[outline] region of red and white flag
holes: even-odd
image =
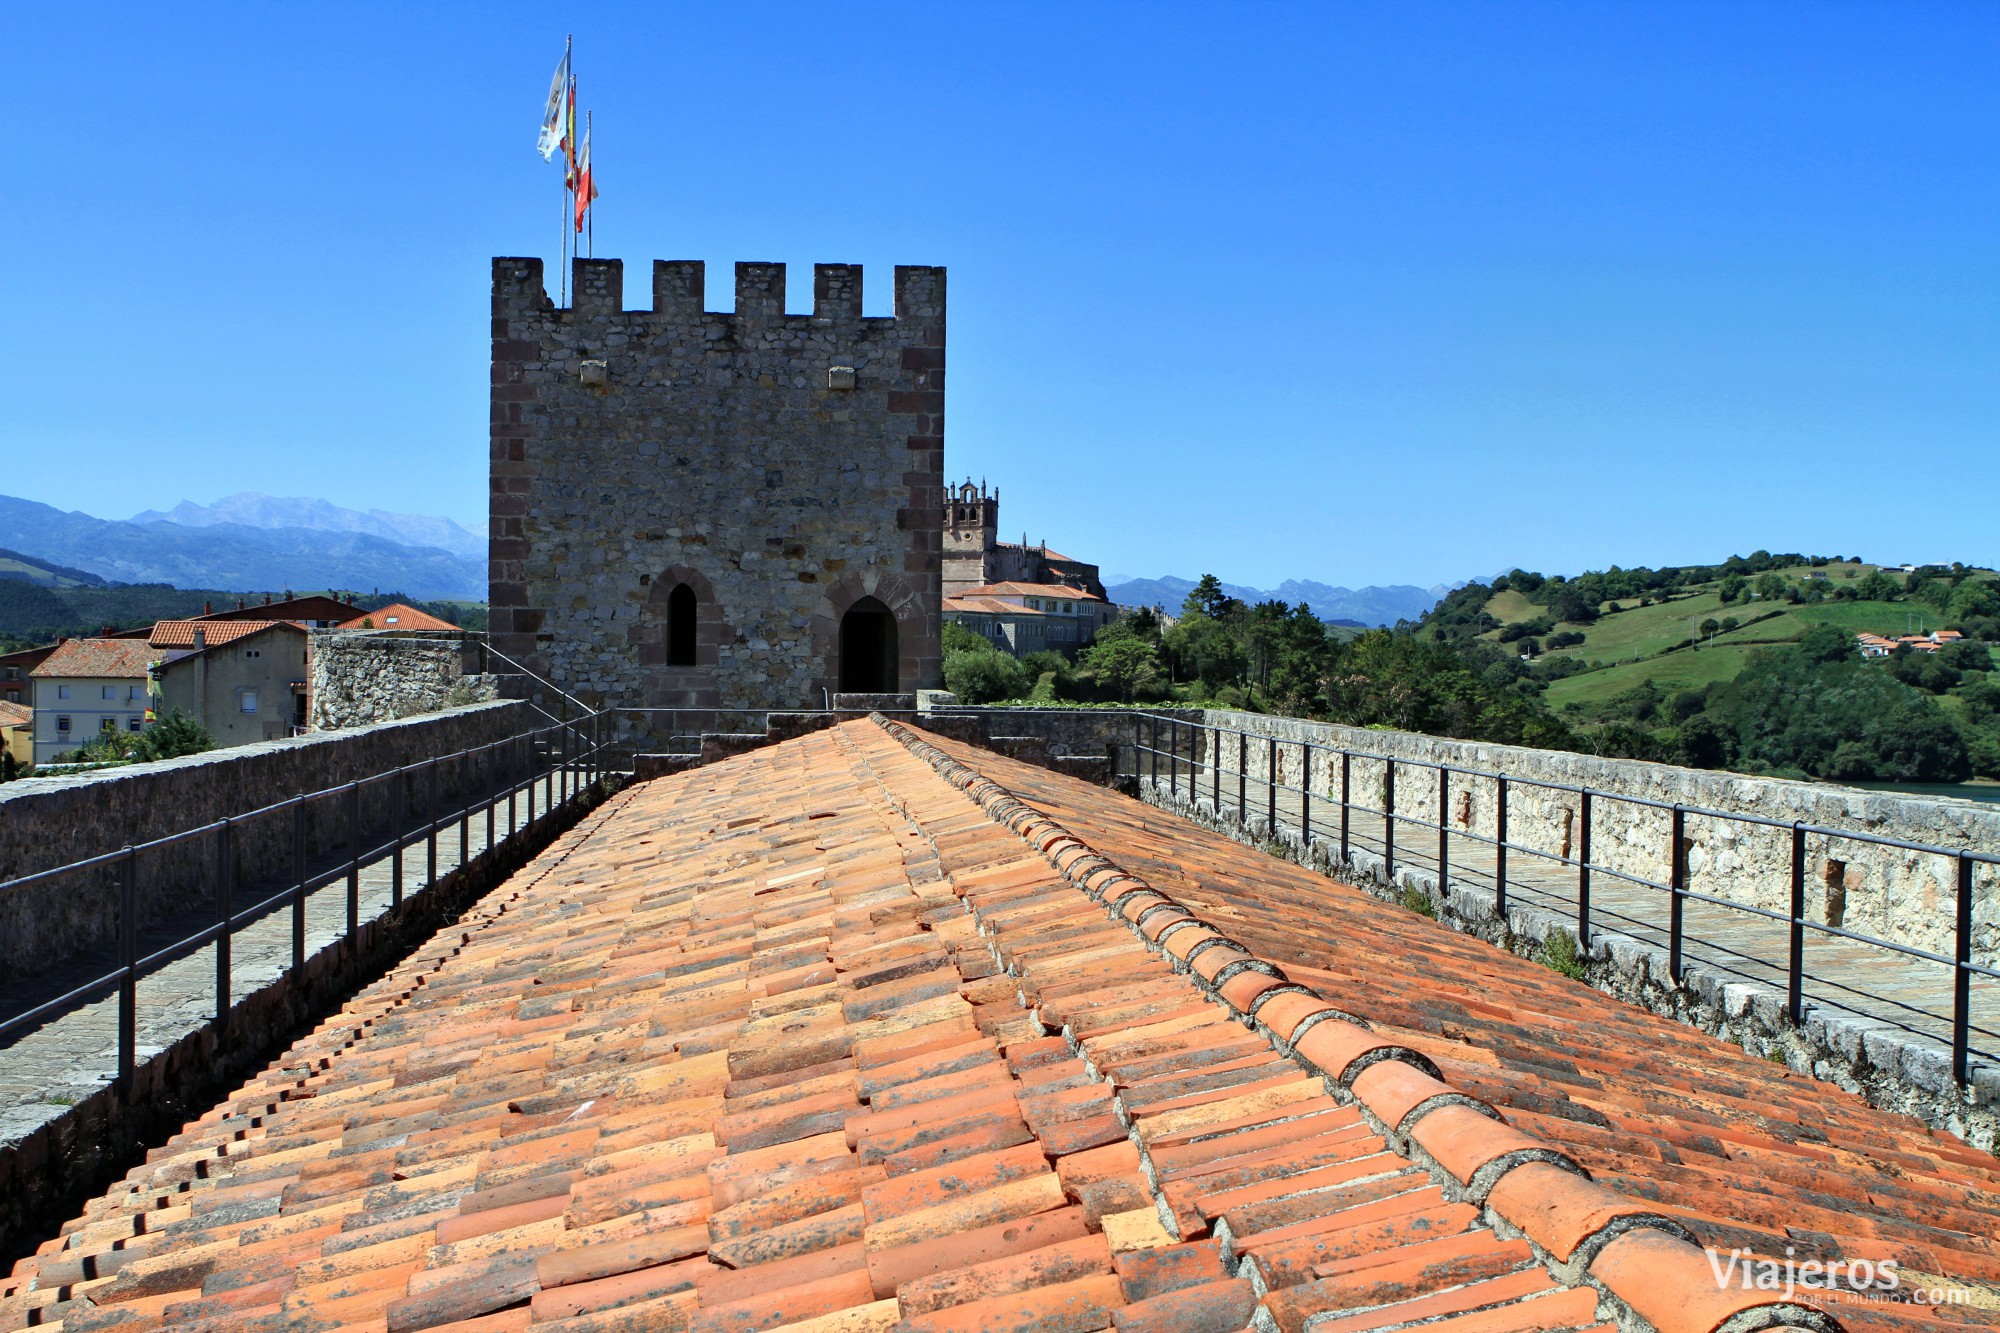
[[[574,174],[575,190],[575,227],[578,232],[582,231],[588,209],[598,195],[592,172],[591,161],[591,130],[587,119],[581,142]]]

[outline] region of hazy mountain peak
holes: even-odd
[[[1442,585],[1428,589],[1410,585],[1373,586],[1355,589],[1308,580],[1288,579],[1271,591],[1224,582],[1221,586],[1225,594],[1251,604],[1273,600],[1306,604],[1322,620],[1391,626],[1403,619],[1415,620],[1460,584]],[[1188,592],[1196,586],[1196,581],[1171,574],[1149,579],[1106,577],[1106,589],[1111,602],[1131,606],[1163,605],[1171,612],[1178,612]]]
[[[240,492],[205,506],[184,500],[168,511],[145,510],[129,521],[141,524],[169,522],[193,528],[230,524],[266,529],[289,528],[365,534],[412,546],[438,548],[462,558],[483,559],[487,548],[486,537],[472,532],[448,517],[394,513],[374,508],[366,512],[340,507],[322,499],[303,497],[274,497],[254,492]]]

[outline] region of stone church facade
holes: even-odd
[[[893,317],[863,317],[860,266],[816,264],[812,314],[787,314],[784,264],[737,263],[733,312],[707,311],[701,261],[655,262],[651,309],[625,309],[621,260],[575,260],[570,308],[549,300],[540,259],[498,258],[493,267],[490,601],[492,645],[588,703],[618,706],[817,709],[835,692],[904,693],[939,684],[943,502],[945,270],[897,266]]]

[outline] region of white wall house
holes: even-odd
[[[73,639],[65,642],[31,673],[34,716],[34,760],[37,765],[49,762],[55,755],[84,745],[108,729],[136,733],[144,729],[150,704],[148,667],[162,653],[140,639]]]

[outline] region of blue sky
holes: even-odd
[[[865,262],[869,313],[886,312],[893,263],[951,267],[950,468],[1003,486],[1003,525],[1120,572],[1429,585],[1522,564],[1551,571],[1712,559],[1757,548],[2000,564],[2000,248],[2000,8],[1949,4],[1422,4],[1356,5],[573,6],[582,105],[597,111],[598,256],[707,259],[712,305],[726,304],[735,259]],[[19,114],[11,185],[1,193],[0,490],[112,518],[246,489],[484,521],[488,257],[556,251],[560,181],[531,146],[566,21],[546,6],[10,7],[1,20]],[[793,305],[810,304],[809,270],[794,269]]]

